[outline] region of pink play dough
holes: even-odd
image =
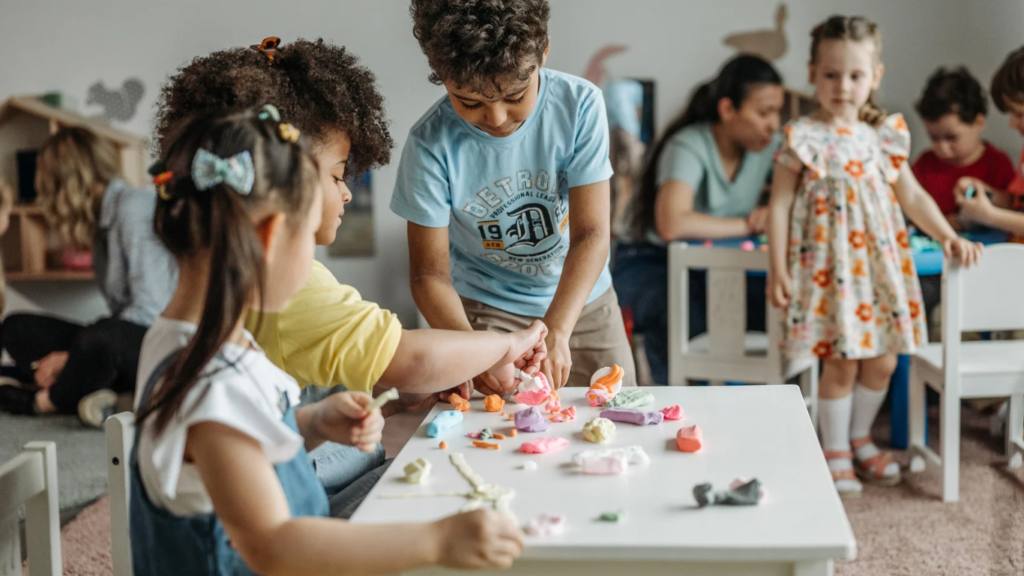
[[[559,437],[541,437],[523,443],[520,448],[520,453],[537,454],[543,454],[561,449],[568,446],[569,442],[567,439]]]

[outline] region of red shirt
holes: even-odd
[[[938,158],[931,149],[919,156],[912,166],[913,173],[923,187],[934,199],[944,215],[954,214],[958,211],[953,191],[956,183],[961,177],[971,177],[981,180],[996,190],[1005,191],[1015,176],[1015,169],[1008,155],[992,145],[986,142],[984,152],[978,160],[968,166],[953,166]]]
[[[1018,197],[1024,195],[1024,151],[1022,151],[1021,161],[1018,165],[1013,179],[1007,187],[1006,191],[1012,195]]]

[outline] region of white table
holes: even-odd
[[[528,537],[525,551],[509,573],[519,575],[555,574],[656,576],[665,574],[822,576],[832,574],[833,560],[855,558],[856,542],[822,454],[797,386],[647,387],[657,399],[651,410],[678,403],[686,413],[685,420],[644,427],[617,423],[617,436],[610,444],[596,445],[582,440],[583,423],[599,414],[582,396],[586,389],[562,389],[563,407],[577,406],[577,420],[552,426],[547,432],[504,439],[498,451],[475,448],[465,434],[486,427],[505,434],[513,424],[499,414],[484,412],[481,398],[475,398],[463,424],[436,439],[427,437],[426,426],[445,405],[436,406],[358,510],[351,521],[368,524],[435,520],[457,512],[466,500],[460,498],[384,499],[380,495],[470,490],[468,485],[447,459],[450,453],[461,452],[483,480],[511,487],[517,492],[511,508],[522,524],[545,511],[567,515],[568,527],[563,536]],[[571,464],[571,456],[579,450],[637,444],[651,456],[651,464],[632,468],[623,476],[581,476]],[[719,491],[738,476],[757,477],[768,491],[768,498],[757,507],[696,507],[691,487],[710,480]],[[547,455],[528,455],[517,452],[522,442],[541,435],[557,435],[570,439],[570,447]],[[704,432],[704,449],[698,454],[677,452],[674,439],[680,426],[699,424]],[[420,456],[432,462],[433,471],[425,485],[405,483],[403,467]],[[626,521],[616,524],[597,521],[600,512],[626,510]],[[528,459],[538,463],[535,472],[518,469]],[[429,569],[418,574],[444,574],[445,569]],[[449,443],[447,451],[437,448],[441,438]],[[508,404],[505,409],[518,410],[524,406]]]

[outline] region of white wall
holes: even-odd
[[[60,90],[84,104],[86,88],[98,78],[114,87],[130,76],[140,77],[148,87],[141,113],[124,128],[149,134],[157,88],[171,72],[194,56],[227,47],[252,44],[271,34],[289,39],[321,37],[348,47],[376,74],[387,103],[398,155],[410,126],[442,91],[427,82],[428,67],[413,38],[405,0],[298,0],[288,3],[266,0],[178,0],[170,2],[131,0],[0,0],[0,37],[4,38],[8,56],[0,59],[0,95]],[[626,43],[632,49],[608,63],[612,75],[651,78],[657,82],[657,117],[660,127],[677,114],[695,83],[713,74],[732,51],[720,42],[727,33],[772,26],[776,3],[762,0],[552,0],[550,67],[580,74],[592,53],[604,43]],[[1024,21],[1024,3],[1013,0],[975,0],[968,5],[958,0],[861,0],[855,9],[882,24],[887,73],[879,103],[907,114],[919,151],[925,138],[912,109],[927,76],[939,65],[965,64],[985,83],[1008,52],[1020,44],[1020,23]],[[404,222],[387,210],[396,169],[394,165],[375,173],[376,259],[323,259],[342,281],[355,285],[367,297],[399,313],[404,323],[414,325],[415,309],[409,292]],[[849,4],[833,0],[788,0],[790,51],[777,65],[791,87],[807,88],[805,67],[811,26],[831,14],[849,9]],[[993,112],[987,136],[1017,159],[1021,146],[1020,138],[1005,127],[1005,117]],[[94,314],[97,300],[84,303],[80,295],[61,307],[65,314]],[[51,289],[46,306],[59,306],[64,299],[52,295],[75,288]],[[20,286],[30,300],[43,300],[39,287]]]

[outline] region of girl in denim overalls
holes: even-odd
[[[131,536],[134,575],[386,574],[432,564],[479,569],[508,566],[523,546],[519,530],[498,512],[481,510],[426,524],[359,526],[328,518],[327,498],[305,453],[328,439],[371,451],[380,439],[383,422],[379,410],[367,411],[371,397],[356,393],[335,394],[319,403],[295,410],[299,389],[295,381],[269,361],[243,326],[249,309],[278,311],[304,282],[311,265],[321,202],[316,165],[299,141],[298,130],[281,121],[276,109],[268,107],[260,111],[197,118],[186,125],[153,172],[159,197],[154,223],[158,236],[179,262],[180,280],[170,304],[147,333],[142,348],[137,394],[136,435],[131,462]]]

